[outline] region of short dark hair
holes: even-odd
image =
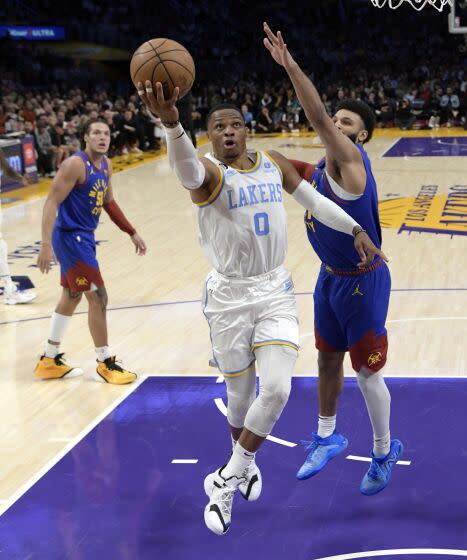
[[[219,103],[221,104],[217,104],[211,108],[207,116],[206,121],[206,125],[208,125],[213,113],[222,110],[234,110],[239,113],[241,119],[245,122],[243,115],[240,108],[234,104],[228,103]]]
[[[101,117],[96,117],[98,118],[91,118],[89,119],[82,125],[81,130],[79,136],[82,150],[83,149],[85,148],[85,143],[84,136],[88,134],[89,134],[91,128],[93,124],[100,123],[106,125],[110,130],[110,127],[108,123]]]
[[[355,99],[346,98],[339,102],[335,110],[335,113],[342,109],[344,109],[357,114],[360,116],[368,133],[367,137],[363,143],[367,142],[371,139],[375,126],[376,122],[376,118],[374,113],[370,106],[363,101]]]

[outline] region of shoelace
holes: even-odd
[[[300,444],[303,446],[305,451],[314,451],[318,448],[319,444],[320,443],[316,440],[314,439],[310,441],[304,440],[300,440]]]
[[[368,472],[368,477],[372,479],[373,480],[377,480],[383,478],[384,478],[384,474],[383,470],[378,462],[374,460],[372,460],[369,471]]]
[[[116,360],[116,356],[112,356],[112,357],[107,358],[104,362],[108,368],[109,368],[115,371],[122,372],[123,370],[123,368],[117,364]]]
[[[230,487],[224,484],[221,489],[219,489],[220,494],[219,498],[215,500],[219,506],[221,510],[222,516],[230,517],[231,513],[232,503],[233,496],[236,490],[235,486],[234,488]]]

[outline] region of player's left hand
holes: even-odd
[[[383,261],[388,262],[389,259],[386,256],[381,250],[376,247],[366,232],[360,231],[356,236],[354,240],[354,245],[361,259],[357,266],[360,268],[368,266],[373,262],[375,256],[380,256]]]
[[[146,254],[147,249],[144,241],[136,232],[131,238],[132,241],[135,246],[136,249],[136,253],[141,256]]]
[[[262,26],[267,37],[263,39],[264,45],[270,53],[274,60],[279,64],[283,66],[286,70],[296,63],[288,51],[280,30],[275,35],[265,21]]]

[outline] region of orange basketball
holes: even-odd
[[[157,38],[146,41],[133,54],[130,65],[130,76],[136,88],[138,82],[152,81],[154,90],[156,82],[161,82],[163,87],[164,95],[166,99],[172,95],[174,88],[178,86],[180,90],[179,99],[187,94],[192,87],[195,77],[195,68],[193,59],[188,51],[178,42],[165,38]]]

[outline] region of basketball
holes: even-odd
[[[130,76],[136,88],[138,82],[152,81],[154,90],[156,82],[161,82],[163,87],[164,95],[166,99],[171,96],[175,87],[180,87],[179,99],[189,92],[195,79],[195,67],[193,59],[189,52],[179,43],[173,40],[165,38],[156,38],[144,42],[133,54],[130,65]]]

